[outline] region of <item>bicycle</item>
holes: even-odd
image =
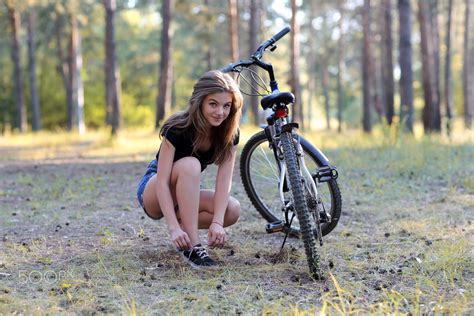
[[[236,72],[241,77],[243,69],[248,70],[260,88],[266,88],[264,81],[258,74],[248,67],[255,65],[268,73],[271,92],[266,95],[257,91],[257,95],[263,97],[260,102],[263,109],[272,112],[267,118],[267,124],[264,129],[251,137],[242,150],[240,161],[240,174],[247,195],[259,213],[267,220],[266,231],[270,233],[284,231],[285,235],[281,248],[283,248],[289,234],[299,236],[303,239],[306,257],[311,275],[317,279],[321,279],[320,259],[316,241],[323,245],[322,237],[330,233],[336,226],[341,215],[342,199],[337,181],[338,175],[337,170],[320,150],[297,133],[298,124],[289,121],[289,106],[295,102],[293,93],[279,91],[272,64],[263,61],[262,57],[266,50],[274,51],[276,47],[275,43],[292,30],[286,27],[268,40],[262,43],[249,59],[231,63],[220,70],[224,72]]]

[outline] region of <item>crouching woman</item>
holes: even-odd
[[[149,165],[139,184],[137,192],[138,199],[146,214],[154,220],[165,218],[173,244],[179,249],[186,260],[194,267],[213,266],[216,262],[210,258],[206,249],[202,246],[197,229],[208,229],[208,239],[207,243],[209,247],[221,247],[228,241],[224,228],[236,223],[240,214],[240,203],[230,195],[237,145],[239,141],[239,122],[243,100],[238,85],[230,75],[217,71],[211,71],[206,73],[196,82],[186,110],[172,115],[163,125],[160,131],[162,142],[156,157]],[[201,188],[201,172],[212,162],[218,165],[214,190]]]

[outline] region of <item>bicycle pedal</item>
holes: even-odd
[[[266,224],[266,232],[269,233],[273,233],[277,232],[284,231],[285,227],[285,224],[282,220]]]

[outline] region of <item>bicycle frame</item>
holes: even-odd
[[[279,143],[279,139],[282,132],[286,132],[293,133],[293,129],[297,128],[297,124],[288,124],[286,116],[275,120],[271,119],[267,120],[273,123],[265,127],[266,135],[270,146],[274,153],[275,159],[280,172],[279,179],[279,196],[285,212],[289,211],[288,206],[285,200],[284,193],[286,189],[286,172],[287,170],[281,147]],[[299,165],[307,190],[317,201],[318,193],[317,184],[306,166],[304,159],[304,152],[301,145],[299,135],[294,140],[294,142]],[[317,222],[319,223],[319,212],[312,212],[316,217]],[[319,151],[323,160],[328,161],[326,157]],[[275,111],[272,115],[274,115]]]
[[[244,187],[252,203],[260,214],[267,220],[266,229],[267,233],[286,232],[280,249],[283,248],[288,236],[298,234],[303,241],[306,257],[311,274],[317,279],[321,277],[320,258],[316,243],[323,244],[322,236],[331,232],[337,224],[341,213],[341,194],[336,180],[338,175],[336,168],[331,165],[325,155],[297,133],[298,124],[290,121],[288,107],[296,102],[294,95],[289,92],[280,92],[271,64],[261,60],[266,49],[274,50],[276,42],[291,30],[287,27],[262,44],[249,60],[239,61],[221,69],[224,72],[238,72],[253,65],[267,71],[270,81],[271,93],[269,94],[264,80],[253,70],[249,70],[253,83],[249,82],[245,76],[241,78],[254,89],[247,95],[255,95],[263,97],[260,102],[263,110],[271,109],[271,113],[267,118],[267,124],[264,128],[264,132],[259,132],[250,138],[243,148],[240,163],[240,171]],[[299,224],[292,225],[295,215]],[[267,93],[260,93],[258,88],[264,89]],[[331,204],[325,204],[327,200]]]

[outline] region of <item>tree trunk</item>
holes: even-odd
[[[313,116],[313,109],[315,105],[314,98],[316,87],[317,70],[316,69],[317,58],[316,56],[317,48],[317,44],[315,39],[309,39],[309,50],[307,59],[308,59],[307,73],[308,79],[308,83],[307,87],[308,97],[306,104],[307,104],[307,127],[312,130]],[[313,27],[312,23],[316,17],[316,5],[317,5],[315,1],[311,1],[309,11],[309,24],[308,26],[310,34],[316,31]]]
[[[300,56],[299,33],[299,24],[296,19],[297,17],[298,7],[295,0],[291,0],[292,17],[291,18],[291,29],[292,27],[291,38],[291,83],[292,91],[295,96],[295,103],[293,106],[293,120],[300,123],[301,128],[305,127],[304,126],[303,113],[303,108],[302,103],[300,79],[299,75],[300,73],[299,64]]]
[[[171,47],[172,27],[171,29],[172,14],[173,0],[163,0],[161,11],[162,21],[161,44],[160,76],[159,77],[157,101],[156,105],[157,107],[155,129],[159,129],[161,121],[169,114],[171,105],[172,68],[171,57]]]
[[[318,77],[321,79],[321,89],[324,100],[324,109],[326,128],[328,130],[330,130],[330,93],[329,95],[330,87],[330,82],[329,65],[330,56],[329,49],[327,45],[323,45],[320,50],[321,51],[320,58],[320,72]],[[327,13],[322,14],[322,20],[321,33],[324,34],[323,39],[323,43],[329,40],[326,34],[330,34],[330,31],[328,27],[328,22]]]
[[[441,93],[441,82],[440,49],[440,39],[438,17],[438,0],[434,0],[430,2],[430,14],[432,30],[433,46],[434,70],[435,75],[434,80],[434,90],[435,94],[434,113],[434,118],[433,124],[434,130],[439,131],[441,130],[441,117],[440,113]]]
[[[29,69],[30,90],[31,96],[32,120],[32,131],[37,131],[41,129],[41,119],[39,97],[38,92],[36,72],[36,56],[35,35],[34,31],[35,19],[35,14],[34,10],[31,6],[28,10],[28,47]]]
[[[452,82],[451,59],[452,54],[451,49],[451,44],[454,37],[454,25],[453,4],[453,0],[449,0],[448,5],[448,17],[446,29],[447,29],[446,36],[446,44],[445,67],[445,95],[446,117],[446,128],[448,136],[450,136],[452,128],[453,108],[453,99]]]
[[[374,108],[377,114],[378,122],[382,122],[385,118],[386,114],[385,106],[384,87],[383,83],[384,83],[382,59],[384,55],[383,33],[385,32],[384,26],[383,3],[373,5],[375,12],[379,11],[378,20],[375,18],[376,25],[374,27],[371,16],[371,30],[374,29],[370,39],[371,43],[370,44],[372,48],[373,46],[372,57],[369,62],[369,68],[372,82],[371,83]]]
[[[327,60],[322,62],[322,84],[324,100],[325,107],[326,129],[329,130],[331,129],[330,122],[330,106],[329,85],[329,73]]]
[[[116,58],[115,47],[115,38],[114,19],[116,8],[116,0],[104,0],[106,25],[105,48],[106,53],[105,68],[105,76],[106,80],[105,85],[106,94],[107,110],[111,110],[109,123],[112,127],[112,135],[115,135],[120,127],[121,119],[120,88],[120,76]]]
[[[389,125],[391,125],[393,120],[394,112],[394,89],[393,66],[393,51],[392,28],[392,0],[385,0],[383,5],[384,27],[384,31],[382,32],[383,44],[382,42],[383,52],[383,58],[382,69],[385,104],[386,120]]]
[[[371,110],[372,106],[371,89],[371,79],[372,75],[370,70],[371,56],[371,52],[370,37],[371,39],[370,24],[371,20],[370,15],[370,0],[364,0],[363,17],[363,36],[364,40],[363,49],[363,110],[363,116],[362,120],[364,132],[368,133],[372,130],[371,119]]]
[[[399,85],[400,87],[400,123],[404,125],[406,131],[413,133],[414,112],[413,101],[413,76],[412,65],[411,22],[411,11],[410,0],[398,0],[399,20],[399,59],[401,74]]]
[[[19,36],[21,29],[21,20],[19,12],[15,9],[14,4],[9,1],[7,3],[8,14],[12,31],[11,36],[12,49],[11,54],[13,64],[14,74],[13,72],[16,110],[16,117],[14,127],[22,133],[27,132],[27,125],[26,110],[23,93],[23,85],[21,69],[20,52],[20,43]]]
[[[238,22],[237,5],[237,1],[235,0],[228,0],[228,4],[229,26],[230,46],[232,62],[238,61],[239,60],[239,56],[238,33]]]
[[[342,74],[344,67],[343,51],[344,47],[343,37],[344,11],[344,0],[339,0],[338,4],[340,15],[340,19],[338,25],[340,36],[338,40],[337,47],[337,70],[338,68],[337,75],[337,106],[338,128],[338,133],[342,132],[342,115],[343,107],[344,93],[342,85]]]
[[[61,37],[62,29],[62,18],[57,11],[55,31],[56,35],[56,40],[58,59],[58,69],[62,77],[65,91],[66,98],[67,114],[67,127],[70,131],[72,128],[72,120],[71,120],[73,108],[73,99],[71,86],[70,79],[70,63],[68,59],[66,59],[62,46],[62,35]]]
[[[206,45],[205,46],[205,52],[206,56],[205,57],[207,65],[207,67],[208,71],[213,69],[213,56],[211,48],[212,47],[211,43],[212,39],[210,28],[206,26],[208,30],[205,35],[208,44]],[[204,4],[206,8],[206,13],[207,19],[209,22],[212,18],[212,13],[210,13],[209,0],[204,0]]]
[[[437,117],[439,117],[439,106],[438,108],[438,113],[436,107],[437,102],[436,79],[436,67],[434,47],[434,36],[432,32],[430,15],[427,6],[429,4],[422,0],[418,0],[419,8],[418,14],[420,23],[421,46],[422,60],[423,87],[425,104],[423,110],[423,123],[425,132],[440,131],[437,127]]]
[[[77,11],[76,13],[77,6],[71,9],[70,16],[70,44],[69,57],[70,63],[69,82],[71,86],[73,106],[71,114],[71,123],[72,129],[77,129],[80,135],[85,133],[84,112],[84,96],[83,85],[81,75],[82,64],[81,41],[77,18]]]
[[[465,0],[465,5],[464,48],[463,75],[463,84],[464,106],[464,117],[465,127],[468,129],[472,129],[473,125],[474,105],[474,97],[473,93],[474,89],[474,76],[472,73],[474,70],[474,46],[471,42],[471,35],[473,26],[471,13],[473,1],[471,0]]]
[[[259,0],[251,0],[250,5],[250,31],[249,42],[250,54],[252,54],[256,49],[258,45],[258,36],[260,28],[259,23],[260,14],[260,10]],[[253,122],[255,126],[259,126],[260,121],[259,116],[259,100],[260,98],[256,95],[252,95],[250,98],[251,107],[253,116]],[[258,67],[252,67],[252,70],[258,72]],[[255,94],[259,91],[252,91],[252,94]]]

